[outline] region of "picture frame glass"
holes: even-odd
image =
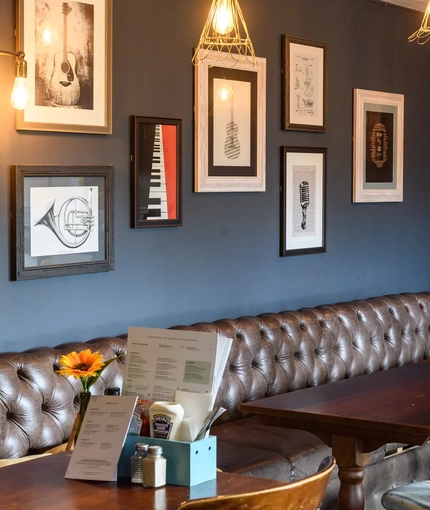
[[[306,148],[282,147],[281,152],[282,164],[281,175],[281,256],[296,255],[325,252],[325,170],[326,148]]]
[[[256,57],[254,66],[244,57],[233,58],[230,54],[222,52],[212,52],[209,57],[201,49],[199,63],[195,68],[195,157],[194,192],[265,191],[266,163],[265,157],[266,109],[266,59]]]
[[[216,67],[209,68],[209,109],[208,113],[209,123],[209,156],[208,177],[221,176],[230,177],[228,176],[256,177],[257,173],[256,149],[257,137],[257,83],[256,74],[251,71]]]
[[[354,89],[354,123],[353,146],[353,202],[398,202],[403,200],[403,178],[404,96],[400,94],[358,89]]]
[[[182,222],[181,184],[182,178],[182,119],[159,118],[131,116],[131,228],[180,226]]]
[[[361,149],[364,151],[363,157],[365,164],[365,168],[363,174],[363,189],[396,189],[397,185],[397,178],[395,170],[397,164],[396,141],[397,137],[396,133],[397,127],[397,108],[391,105],[383,105],[364,103],[364,113],[366,118],[363,127],[364,131],[363,135],[366,142]]]
[[[18,27],[17,48],[24,51],[28,67],[27,76],[29,95],[29,104],[17,114],[17,130],[33,130],[108,134],[112,132],[111,114],[112,5],[110,0],[87,0],[62,2],[62,0],[17,0]]]
[[[283,125],[283,129],[322,132],[327,132],[326,118],[327,114],[327,44],[322,42],[309,40],[291,36],[283,35]]]
[[[13,279],[31,279],[54,276],[113,270],[113,227],[112,180],[112,167],[61,167],[13,166],[13,194],[14,200],[12,214],[14,221],[13,229],[15,233],[13,246],[14,272]]]

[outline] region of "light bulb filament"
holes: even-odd
[[[233,15],[231,7],[227,5],[227,0],[221,0],[218,5],[217,9],[215,13],[213,23],[213,27],[215,31],[222,35],[229,33],[233,30],[234,26],[233,19]]]

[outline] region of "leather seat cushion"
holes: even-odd
[[[415,510],[430,509],[430,481],[416,482],[418,483],[409,484],[389,490],[382,496],[382,505],[388,510]]]
[[[211,427],[211,435],[217,435],[218,467],[224,471],[275,479],[283,481],[287,480],[292,481],[300,479],[313,473],[323,458],[331,454],[331,448],[327,447],[319,438],[309,432],[265,425],[260,420],[256,415],[246,418]]]

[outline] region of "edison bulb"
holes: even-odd
[[[10,102],[13,107],[18,110],[23,110],[29,101],[29,96],[27,87],[26,78],[17,77],[15,80]]]
[[[220,34],[224,35],[231,32],[234,29],[233,16],[231,5],[229,6],[227,0],[220,0],[214,16],[213,25],[214,30]]]

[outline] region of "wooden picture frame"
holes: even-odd
[[[353,141],[353,202],[403,202],[403,154],[404,124],[404,96],[400,94],[389,93],[358,89],[354,89],[354,118]]]
[[[203,49],[198,63],[195,67],[195,153],[194,192],[220,192],[265,191],[266,163],[265,155],[266,139],[266,59],[257,57],[253,67],[245,57],[236,59],[227,54],[222,56],[222,64],[214,55],[206,56]]]
[[[114,233],[113,166],[55,166],[33,165],[13,165],[12,170],[12,208],[11,212],[12,252],[12,280],[25,280],[110,271],[114,269]]]
[[[85,0],[64,2],[60,0],[16,0],[17,10],[17,48],[24,51],[28,67],[29,104],[22,110],[17,111],[16,130],[26,130],[105,134],[111,134],[112,128],[112,0]]]
[[[282,35],[282,129],[318,132],[327,132],[327,43],[290,36]]]
[[[131,116],[131,228],[182,226],[181,184],[182,180],[182,120],[178,119]]]
[[[325,222],[326,200],[326,148],[306,147],[281,147],[281,184],[280,188],[281,194],[281,243],[280,256],[285,256],[321,253],[326,251],[326,231]]]

